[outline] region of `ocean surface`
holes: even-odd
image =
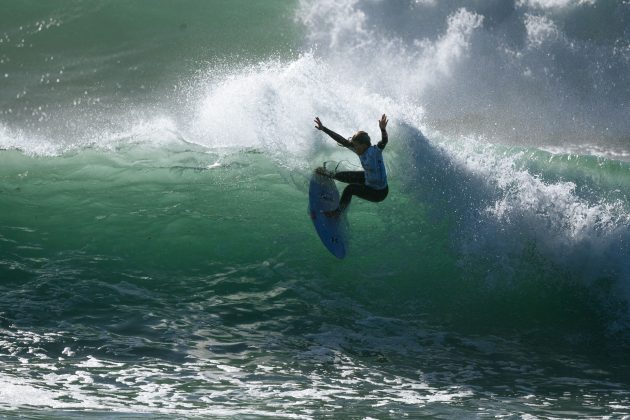
[[[319,0],[137,0],[0,0],[0,416],[37,418],[357,418],[630,418],[630,3],[626,0]],[[351,235],[349,256],[339,261],[324,249],[307,214],[308,181],[313,169],[329,160],[353,170],[359,159],[314,128],[313,117],[346,137],[362,128],[378,140],[378,118],[389,115],[389,144],[384,153],[390,186],[389,198],[378,204],[354,199],[347,215]]]

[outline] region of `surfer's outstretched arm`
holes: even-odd
[[[384,149],[388,142],[388,135],[386,129],[386,128],[388,121],[387,117],[384,113],[379,121],[379,125],[381,132],[382,137],[381,142],[377,143],[377,147],[381,149],[381,150]]]
[[[319,130],[323,131],[325,133],[342,146],[352,148],[352,143],[346,139],[342,136],[327,128],[323,125],[318,116],[315,119],[315,127]]]

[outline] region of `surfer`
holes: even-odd
[[[316,169],[316,173],[349,184],[343,191],[338,208],[324,213],[330,217],[338,217],[346,209],[354,195],[363,199],[374,202],[384,201],[388,194],[387,176],[383,161],[382,152],[388,141],[388,135],[386,129],[388,121],[387,117],[384,113],[379,121],[381,133],[381,140],[375,146],[371,145],[371,139],[366,131],[358,131],[351,137],[347,139],[324,126],[318,117],[315,118],[315,127],[329,136],[340,145],[353,151],[358,155],[364,171],[348,171],[332,172],[320,167]]]

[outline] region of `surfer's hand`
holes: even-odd
[[[320,120],[319,117],[316,117],[314,121],[316,125],[315,126],[316,129],[321,130],[322,130],[324,126],[323,125]]]
[[[386,114],[383,114],[380,120],[379,121],[379,126],[381,130],[385,130],[387,125],[388,121]]]

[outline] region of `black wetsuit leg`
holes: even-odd
[[[353,195],[357,196],[368,201],[375,202],[383,201],[388,196],[388,187],[378,190],[365,185],[365,175],[363,171],[347,171],[343,172],[339,172],[335,175],[335,179],[350,184],[344,190],[341,197],[339,207],[341,211],[345,210],[350,203]]]
[[[338,181],[350,184],[365,184],[365,175],[364,171],[340,171],[335,174],[334,179],[338,180]]]

